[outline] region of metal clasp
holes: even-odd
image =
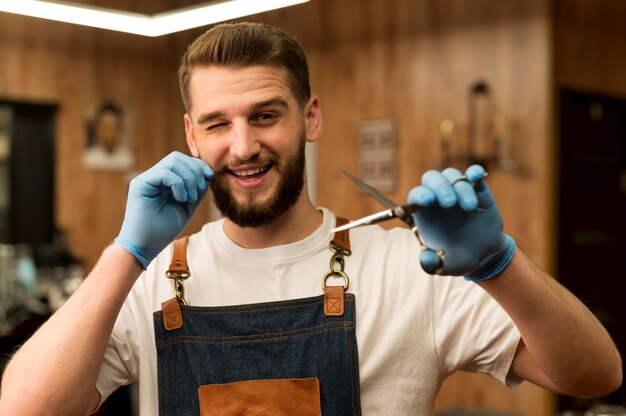
[[[182,305],[187,306],[187,304],[184,298],[184,288],[183,281],[190,277],[191,273],[188,270],[184,272],[172,272],[168,270],[165,274],[166,277],[173,280],[174,284],[174,289],[175,295],[178,300]]]
[[[344,279],[344,290],[347,290],[349,286],[349,279],[347,275],[344,271],[345,263],[344,255],[344,251],[338,250],[337,249],[331,258],[330,263],[330,269],[324,276],[322,280],[322,288],[326,290],[326,283],[328,278],[333,276],[340,277]],[[339,269],[335,268],[335,263],[339,263]]]

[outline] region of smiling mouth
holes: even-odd
[[[229,170],[229,173],[240,179],[252,179],[264,175],[268,171],[269,171],[272,165],[267,165],[265,166],[248,169],[236,170],[238,171]]]

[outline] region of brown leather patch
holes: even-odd
[[[174,298],[162,303],[162,312],[164,324],[164,328],[169,331],[181,328],[183,325],[183,320],[179,302],[175,296]]]
[[[318,378],[303,378],[301,379],[277,379],[244,381],[224,384],[216,384],[200,386],[198,392],[201,416],[227,416],[256,415],[291,416],[295,415],[304,416],[322,416],[321,408]]]
[[[324,290],[324,312],[326,316],[343,316],[344,312],[344,286],[327,286]]]

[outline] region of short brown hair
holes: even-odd
[[[191,108],[189,85],[193,67],[214,65],[238,68],[259,65],[268,65],[286,68],[288,75],[288,83],[294,96],[300,105],[304,105],[310,97],[310,89],[308,68],[305,54],[300,44],[291,36],[278,28],[258,23],[229,23],[216,26],[202,34],[191,43],[182,58],[178,73],[179,77],[179,84],[185,109],[188,113]]]

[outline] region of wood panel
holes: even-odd
[[[447,116],[457,121],[460,137],[467,132],[467,94],[470,84],[481,78],[489,82],[507,122],[506,134],[516,139],[516,157],[527,173],[519,175],[491,171],[490,183],[498,199],[507,230],[522,248],[541,265],[550,270],[553,241],[551,171],[552,150],[550,102],[550,0],[520,0],[505,2],[494,0],[314,0],[306,4],[247,18],[277,25],[298,36],[309,54],[312,88],[321,98],[326,130],[318,149],[318,202],[344,216],[357,217],[380,209],[341,175],[341,168],[357,171],[357,126],[361,121],[392,117],[398,125],[398,185],[388,196],[402,202],[425,170],[436,167],[440,157],[438,123]],[[175,66],[184,43],[202,30],[196,30],[158,40],[144,40],[130,36],[0,15],[0,96],[32,100],[56,101],[61,104],[58,133],[58,223],[68,232],[72,248],[92,265],[103,246],[116,235],[122,218],[126,184],[126,175],[86,172],[79,161],[84,141],[84,112],[93,101],[110,95],[128,106],[138,168],[145,169],[173,148],[184,149],[180,101],[176,87]],[[464,406],[507,410],[530,416],[550,414],[551,398],[543,390],[527,385],[511,391],[483,376],[460,374],[445,382],[437,403],[437,409]],[[196,228],[207,218],[206,208],[194,219]]]

